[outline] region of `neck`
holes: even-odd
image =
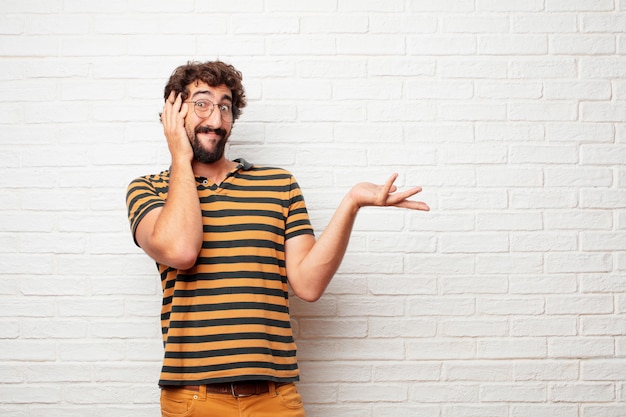
[[[220,184],[233,169],[237,166],[236,162],[228,160],[224,157],[210,164],[203,163],[195,160],[192,163],[192,168],[195,175],[207,178],[216,184]]]

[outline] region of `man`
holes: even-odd
[[[295,345],[290,324],[288,297],[288,284],[296,296],[308,301],[319,299],[338,268],[345,252],[357,212],[362,206],[394,206],[417,210],[428,210],[427,204],[407,199],[421,191],[419,187],[396,193],[395,174],[383,186],[363,182],[354,186],[340,204],[323,234],[315,239],[301,191],[293,176],[284,169],[256,166],[242,159],[228,160],[224,154],[225,145],[246,102],[241,73],[231,66],[218,61],[202,63],[192,62],[175,69],[165,89],[161,120],[171,156],[171,168],[158,174],[138,178],[129,185],[127,196],[128,215],[135,241],[157,264],[162,279],[163,301],[161,318],[165,355],[159,383],[161,387],[161,407],[163,416],[204,416],[303,417],[304,410],[294,382],[299,379]]]

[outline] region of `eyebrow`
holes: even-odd
[[[195,98],[197,95],[206,94],[210,96],[214,96],[214,95],[211,91],[207,90],[198,90],[192,94],[191,98]],[[229,100],[232,104],[232,100],[233,101],[231,96],[227,94],[225,94],[221,97],[220,101]]]

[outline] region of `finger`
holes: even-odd
[[[430,207],[425,203],[424,202],[408,200],[404,200],[394,205],[394,207],[404,208],[414,210],[426,211],[430,211]]]
[[[397,173],[393,173],[387,181],[383,187],[382,191],[388,194],[390,192],[394,192],[390,190],[395,186],[393,185],[399,174]]]
[[[390,205],[407,199],[417,194],[422,191],[421,187],[417,186],[407,190],[389,195],[387,200]]]

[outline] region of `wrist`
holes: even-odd
[[[358,211],[362,206],[359,202],[354,188],[352,188],[346,195],[344,198],[343,203],[352,213],[356,214]]]

